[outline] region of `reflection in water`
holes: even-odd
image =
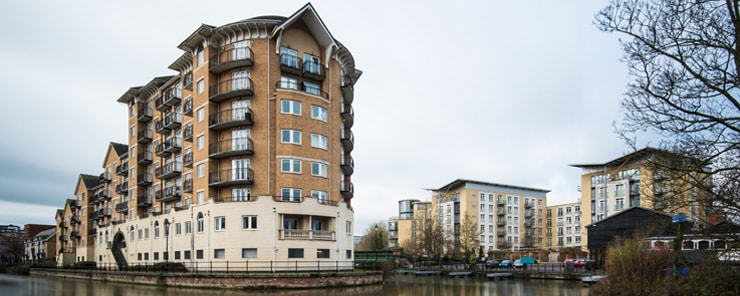
[[[471,295],[475,296],[492,295],[588,295],[588,288],[577,281],[504,279],[492,281],[482,278],[461,278],[453,279],[444,276],[424,277],[416,277],[412,275],[400,275],[388,278],[383,285],[337,288],[290,290],[239,290],[217,289],[168,288],[144,285],[46,277],[28,277],[4,275],[0,274],[0,295],[24,295],[35,296],[58,295],[101,295],[124,296],[156,295],[167,296],[217,296],[240,295],[300,295],[333,296],[388,295],[405,295],[409,296],[424,295]]]

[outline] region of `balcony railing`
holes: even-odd
[[[187,124],[183,130],[183,140],[186,141],[191,142],[192,144],[193,136],[193,128],[192,124]]]
[[[214,158],[222,158],[231,156],[242,155],[250,155],[254,153],[253,148],[253,143],[251,139],[247,138],[238,138],[234,139],[230,139],[220,140],[216,142],[209,145],[209,157]]]
[[[296,56],[288,54],[280,54],[280,65],[281,71],[296,75],[301,75],[302,71],[301,67],[302,63],[301,59]]]
[[[354,161],[352,157],[348,155],[346,155],[341,159],[341,163],[340,165],[344,175],[352,175],[354,170]]]
[[[506,225],[507,223],[508,222],[504,219],[501,219],[497,221],[497,225]]]
[[[155,131],[160,134],[167,133],[170,131],[165,125],[163,120],[157,119],[156,118],[154,122],[155,126]]]
[[[341,183],[341,185],[340,192],[345,199],[349,199],[353,198],[354,192],[354,190],[353,183],[349,181],[345,181]]]
[[[156,146],[155,151],[156,155],[161,156],[166,156],[172,153],[176,153],[180,151],[182,147],[182,142],[181,138],[174,137],[166,140],[162,143]]]
[[[499,236],[506,236],[507,232],[504,230],[500,231],[498,231],[497,234]]]
[[[128,181],[127,181],[120,184],[116,185],[115,189],[116,193],[123,195],[127,195],[128,193],[129,186],[128,185]]]
[[[500,216],[506,215],[507,211],[505,210],[500,209],[497,211],[497,215]]]
[[[342,96],[344,101],[344,103],[351,104],[353,101],[354,96],[354,92],[353,87],[354,83],[351,77],[346,75],[342,77],[340,88],[342,92]]]
[[[230,109],[214,113],[209,116],[209,128],[219,130],[228,128],[236,126],[253,125],[253,114],[251,109],[247,107],[242,108]]]
[[[191,179],[185,179],[183,182],[183,192],[188,193],[192,193],[193,189],[193,180]]]
[[[232,98],[244,96],[253,96],[253,86],[251,79],[246,77],[244,78],[232,78],[212,84],[209,89],[210,101],[218,103]]]
[[[141,173],[137,175],[137,185],[142,186],[146,186],[151,185],[153,181],[152,174],[150,173]]]
[[[183,88],[186,89],[193,91],[192,90],[193,75],[192,72],[186,72],[188,73],[184,74],[182,82],[183,84]]]
[[[235,48],[221,50],[209,59],[209,71],[216,74],[241,67],[253,66],[253,56],[251,48],[247,47],[237,47]]]
[[[155,191],[155,195],[158,202],[167,202],[179,199],[182,195],[182,191],[180,187],[178,186],[174,186],[170,187],[166,187],[162,190]]]
[[[351,130],[347,129],[344,129],[341,134],[341,142],[344,148],[345,152],[349,152],[353,150],[354,146],[354,136]]]
[[[334,231],[313,230],[295,229],[280,229],[280,240],[315,240],[336,241],[336,235]]]
[[[324,76],[321,72],[322,65],[318,62],[313,60],[306,60],[303,64],[303,75],[304,77],[309,79],[319,81],[323,81],[325,78],[325,74]]]
[[[155,174],[158,179],[166,179],[178,176],[182,173],[182,163],[178,161],[174,162],[167,163],[155,169]]]
[[[182,107],[183,112],[182,112],[183,114],[188,116],[192,116],[193,110],[193,102],[192,98],[187,98],[189,99],[186,99]]]
[[[171,88],[166,91],[165,92],[163,96],[164,100],[163,103],[168,106],[175,106],[179,104],[181,102],[182,98],[182,90],[177,88]]]
[[[152,205],[152,196],[147,192],[141,192],[137,197],[137,206],[140,207],[147,207]]]
[[[153,156],[151,151],[145,151],[137,154],[137,163],[140,165],[144,165],[148,164],[152,162]]]
[[[530,208],[535,206],[535,203],[532,201],[528,201],[524,203],[524,207],[526,208]]]
[[[151,129],[146,128],[142,130],[140,130],[137,134],[137,142],[141,144],[143,144],[151,142],[153,137],[153,133]]]
[[[115,207],[116,212],[119,213],[127,213],[128,211],[128,201],[124,201],[126,202],[121,202],[116,204]]]
[[[209,186],[219,186],[242,185],[246,185],[253,184],[253,172],[251,168],[236,168],[232,169],[226,169],[209,173]]]
[[[139,122],[147,122],[151,120],[152,118],[152,111],[153,113],[151,106],[147,104],[142,104],[142,106],[138,109],[137,113]]]
[[[315,96],[319,96],[323,98],[328,99],[328,93],[324,91],[318,86],[314,86],[304,83],[299,83],[295,81],[285,81],[281,80],[276,83],[276,89],[285,89],[299,91]]]
[[[115,166],[115,171],[117,175],[122,176],[127,176],[129,167],[128,162],[122,162],[124,163]]]
[[[342,110],[341,114],[344,124],[345,127],[348,128],[352,127],[354,120],[354,112],[353,107],[349,104],[342,104]]]
[[[187,153],[183,155],[183,164],[185,167],[192,168],[193,166],[193,153],[191,152],[187,152]]]
[[[166,114],[165,115],[164,122],[164,126],[165,128],[170,130],[174,130],[181,126],[182,122],[182,114],[177,112],[171,112]]]
[[[533,210],[525,210],[525,217],[530,218],[534,216],[535,215],[535,211]]]

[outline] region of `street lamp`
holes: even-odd
[[[165,251],[163,255],[164,255],[165,262],[167,262],[169,257],[169,249],[168,244],[169,228],[170,224],[168,220],[165,220],[164,223],[164,233],[166,245]]]
[[[376,238],[375,243],[376,241],[375,246],[376,251],[380,250],[380,245],[379,247],[380,240],[378,230],[378,225],[376,224],[374,228],[375,230],[375,232]]]

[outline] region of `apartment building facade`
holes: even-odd
[[[389,247],[409,247],[414,245],[414,241],[419,237],[418,231],[421,231],[421,223],[426,220],[431,219],[431,202],[414,199],[405,199],[398,202],[398,216],[390,218],[388,226],[389,232]]]
[[[219,26],[201,25],[177,47],[184,53],[168,66],[176,75],[156,77],[141,86],[131,87],[117,99],[128,107],[128,144],[112,144],[104,157],[103,171],[94,184],[82,176],[76,190],[74,206],[64,210],[59,222],[65,225],[75,216],[83,223],[76,230],[74,248],[61,244],[74,253],[77,261],[91,260],[121,265],[167,261],[194,262],[241,260],[295,260],[300,261],[351,260],[353,256],[352,229],[355,215],[350,202],[354,195],[352,182],[354,137],[352,132],[354,87],[362,72],[355,68],[354,59],[348,49],[333,37],[310,3],[288,17],[272,16],[257,17]]]
[[[549,190],[502,184],[462,179],[458,179],[448,184],[433,190],[432,207],[435,217],[440,220],[446,232],[455,245],[459,244],[461,226],[466,216],[479,227],[480,245],[484,252],[499,250],[506,250],[528,248],[540,248],[544,247],[545,231],[545,211],[547,207],[546,195]]]
[[[585,231],[581,219],[581,202],[571,203],[558,205],[548,206],[546,212],[546,237],[545,246],[549,249],[578,248],[582,248],[585,243],[582,238],[582,235]]]
[[[638,206],[670,214],[684,213],[688,220],[701,223],[706,220],[706,208],[703,203],[708,199],[706,191],[693,185],[696,180],[710,181],[702,171],[680,171],[671,169],[667,162],[684,162],[692,160],[673,155],[668,152],[648,147],[604,163],[570,165],[582,169],[581,182],[581,209],[583,213],[581,217],[583,226],[595,223],[634,206]],[[582,241],[587,241],[587,232],[582,232]]]

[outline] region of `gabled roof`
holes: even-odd
[[[48,240],[49,238],[54,236],[56,233],[56,228],[54,227],[40,232],[34,237],[36,238],[40,238],[44,241]]]
[[[144,102],[151,96],[157,93],[159,89],[159,87],[174,77],[176,77],[173,75],[166,76],[154,77],[150,82],[143,86],[138,86],[129,88],[117,101],[121,103],[125,103],[127,104],[134,100],[138,102]]]
[[[59,217],[63,217],[64,210],[62,209],[57,209],[56,211],[55,218]],[[69,204],[67,203],[66,205],[65,203],[65,207]]]
[[[633,206],[629,208],[615,214],[609,216],[604,219],[597,221],[585,226],[587,228],[591,227],[595,225],[603,223],[612,219],[614,219],[622,215],[624,215],[630,212],[639,210],[651,212],[655,214],[664,216],[670,219],[672,218],[672,215],[667,213],[662,212],[647,208],[639,206]]]
[[[647,147],[625,155],[605,163],[579,164],[572,164],[569,166],[576,167],[586,169],[603,169],[604,167],[609,168],[622,166],[628,163],[633,163],[645,159],[646,157],[662,151],[658,149]]]
[[[194,52],[203,42],[212,36],[212,33],[215,27],[210,25],[204,24],[200,24],[202,25],[192,33],[182,42],[178,46],[178,48],[184,51]]]
[[[525,187],[520,186],[510,185],[495,183],[479,181],[466,179],[457,179],[448,184],[443,186],[438,189],[426,189],[437,192],[448,191],[461,187],[468,183],[484,185],[491,186],[503,187],[507,188],[525,190],[536,191],[544,193],[550,192],[550,190],[541,189]]]
[[[129,104],[132,100],[134,100],[139,96],[142,86],[136,86],[128,89],[125,93],[121,95],[117,101],[121,103]]]
[[[100,177],[100,176],[89,175],[85,174],[80,174],[80,177],[78,181],[78,185],[79,185],[81,181],[88,190],[92,190],[103,184],[103,182]]]
[[[128,146],[129,145],[112,142],[110,142],[110,144],[106,152],[102,165],[103,169],[108,161],[109,163],[108,155],[109,157],[111,151],[115,152],[116,156],[120,159],[128,156]]]
[[[276,26],[273,29],[270,37],[274,39],[277,35],[279,45],[282,33],[290,26],[299,21],[303,22],[320,45],[325,48],[326,52],[324,64],[328,67],[331,56],[331,52],[338,47],[336,40],[331,34],[311,3],[309,2],[300,9]]]

